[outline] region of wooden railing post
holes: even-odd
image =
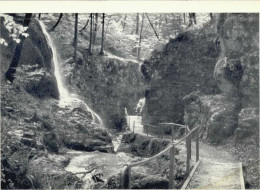
[[[174,134],[174,126],[172,126],[171,131],[172,129],[171,134],[172,142],[173,140],[174,136],[173,138]]]
[[[186,139],[186,147],[187,151],[186,164],[186,174],[188,177],[190,170],[190,148],[191,150],[190,144],[191,146],[190,141],[190,134]],[[186,131],[186,135],[189,133],[187,128],[184,130]]]
[[[127,166],[125,166],[122,173],[121,180],[121,188],[124,189],[130,189],[131,187],[131,166],[129,165]]]
[[[175,162],[174,164],[175,160],[175,147],[173,144],[173,146],[170,150],[170,163],[169,178],[169,185],[168,189],[173,189],[174,187],[174,166]]]
[[[200,160],[199,159],[199,127],[196,131],[196,161]]]
[[[164,140],[164,129],[162,124],[159,124],[159,125],[161,136]]]
[[[191,145],[193,133],[191,134],[190,134],[188,138],[189,140],[189,157],[191,160]]]

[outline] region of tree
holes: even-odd
[[[100,54],[103,55],[104,55],[104,32],[105,18],[105,13],[103,13],[102,22],[102,34],[101,47]]]
[[[159,40],[159,37],[150,19],[149,18],[147,13],[145,13],[146,16],[155,34],[158,40]],[[142,20],[142,22],[143,22],[143,21]]]
[[[91,56],[92,52],[92,34],[93,20],[93,13],[91,13],[90,16],[90,31],[89,46],[89,53]]]
[[[213,13],[210,13],[209,15],[212,21],[213,19],[214,21]]]
[[[13,58],[8,70],[7,71],[5,74],[6,79],[10,81],[12,83],[15,78],[14,74],[15,76],[16,69],[18,65],[22,49],[23,44],[26,38],[24,35],[20,34],[19,39],[20,37],[20,43],[17,44],[15,49]],[[23,24],[24,27],[28,27],[29,26],[32,15],[32,13],[26,13],[25,16]]]
[[[136,35],[138,35],[139,31],[139,13],[137,13],[136,20]]]
[[[78,13],[76,13],[75,16],[75,23],[74,38],[73,42],[74,46],[74,59],[77,63],[77,53],[78,39]]]
[[[96,13],[95,16],[95,25],[94,30],[93,43],[95,46],[96,42],[97,28],[98,24],[98,13]]]
[[[38,18],[40,21],[41,17],[41,13],[38,14]]]
[[[124,31],[126,24],[127,15],[126,13],[124,18],[123,25],[123,31]]]
[[[50,32],[54,31],[56,27],[57,27],[60,22],[61,18],[63,17],[63,13],[60,13],[59,18],[57,22],[55,24],[49,31]]]
[[[140,57],[141,46],[142,36],[143,27],[144,19],[144,12],[142,16],[142,21],[140,33],[139,44],[138,51],[138,55],[137,56],[139,61]]]
[[[89,23],[89,19],[88,19],[85,25],[80,31],[81,34],[83,31],[83,30],[87,29]]]
[[[189,13],[189,26],[193,26],[191,25],[196,24],[196,14],[194,13]]]

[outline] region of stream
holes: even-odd
[[[84,176],[84,174],[77,174],[78,178],[82,178],[83,183],[83,187],[81,188],[92,189],[95,183],[95,182],[92,177],[94,174],[98,174],[99,173],[103,175],[99,178],[101,178],[105,183],[109,177],[116,174],[120,173],[125,165],[130,162],[137,160],[129,154],[123,153],[111,154],[113,153],[103,153],[98,151],[92,152],[71,151],[67,153],[75,155],[71,160],[69,164],[65,169],[65,170],[76,174],[76,173],[89,171],[94,170]]]

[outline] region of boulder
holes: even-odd
[[[247,107],[249,108],[245,108],[240,111],[238,121],[238,128],[236,131],[236,135],[239,139],[247,137],[254,134],[258,134],[259,132],[259,109],[255,107]]]
[[[132,188],[135,189],[168,189],[168,185],[169,183],[167,179],[157,176],[148,176],[144,178],[138,181],[139,182],[135,184]]]
[[[80,179],[75,175],[71,173],[66,171],[60,163],[57,163],[56,158],[55,160],[51,160],[48,156],[42,156],[32,160],[28,166],[28,175],[29,175],[36,186],[35,188],[39,188],[44,189],[48,188],[54,189],[75,188],[74,186]]]

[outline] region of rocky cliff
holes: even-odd
[[[199,125],[203,127],[203,138],[207,139],[213,142],[220,142],[235,133],[238,138],[243,138],[259,132],[258,131],[259,83],[259,57],[258,55],[259,51],[258,38],[259,40],[258,21],[258,14],[225,14],[220,16],[217,28],[222,52],[216,64],[214,71],[214,76],[221,92],[220,94],[209,96],[204,96],[200,94],[195,95],[194,101],[188,102],[185,112],[185,122],[192,126],[196,126]],[[186,96],[186,100],[191,99],[192,95]]]
[[[213,94],[219,91],[214,80],[213,75],[215,64],[219,55],[220,49],[215,44],[214,40],[216,37],[214,26],[215,26],[214,22],[206,24],[203,29],[198,29],[180,34],[175,38],[169,41],[162,50],[153,52],[151,58],[143,62],[142,71],[146,79],[149,93],[147,97],[144,118],[144,122],[149,123],[157,124],[160,122],[167,122],[184,123],[183,117],[184,115],[184,103],[182,100],[183,96],[188,94],[195,90],[198,90],[207,94]]]

